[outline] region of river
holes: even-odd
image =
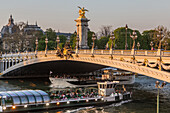
[[[136,76],[136,81],[133,85],[127,86],[129,90],[131,90],[133,93],[133,99],[130,101],[129,102],[125,101],[120,103],[114,104],[107,106],[97,107],[93,106],[78,108],[71,108],[55,110],[46,111],[32,112],[29,113],[156,113],[157,99],[157,90],[155,87],[155,81],[158,81],[155,79],[144,76],[138,76],[137,78]],[[50,82],[48,79],[37,78],[35,79],[22,79],[4,80],[0,80],[0,91],[10,91],[15,90],[34,89],[39,89],[43,90],[48,91],[52,89]],[[160,90],[160,113],[170,113],[170,84],[167,84],[164,88]]]

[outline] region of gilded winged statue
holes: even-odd
[[[85,15],[85,11],[89,12],[88,11],[88,10],[83,7],[82,9],[79,5],[78,8],[80,9],[79,12],[79,18],[86,18]]]

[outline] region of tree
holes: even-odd
[[[88,37],[87,41],[88,39],[87,43],[89,44],[87,44],[89,48],[92,48],[92,43],[93,43],[92,39],[92,35],[95,33],[91,31],[88,31]]]
[[[75,50],[76,44],[77,32],[75,31],[73,35],[71,35],[70,40],[70,44],[73,50],[74,48]]]
[[[169,45],[170,47],[170,42],[169,44],[170,40],[170,32],[166,27],[162,26],[158,26],[156,29],[157,33],[156,31],[156,36],[158,34],[159,30],[162,30],[163,32],[164,37],[163,37],[161,41],[160,41],[159,41],[157,37],[154,37],[154,41],[157,46],[159,46],[157,45],[161,42],[161,46],[163,46],[160,48],[164,48],[165,46],[165,41],[169,43],[168,44],[167,49],[170,49]]]
[[[45,34],[50,42],[50,40],[55,41],[56,39],[56,34],[55,30],[54,30],[50,28],[48,29],[46,29]]]
[[[95,42],[98,44],[96,44],[99,50],[100,49],[105,49],[106,45],[109,40],[109,38],[107,37],[101,37],[100,39]]]
[[[156,36],[156,32],[158,31],[154,30],[145,30],[147,31],[143,31],[142,36],[143,41],[142,39],[140,43],[142,43],[141,48],[143,49],[147,49],[147,50],[151,49],[150,43],[153,42],[155,42],[154,39]],[[155,45],[154,44],[154,46],[155,46]]]
[[[103,37],[107,37],[110,36],[112,26],[102,26],[100,30],[99,35]]]

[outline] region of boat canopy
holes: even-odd
[[[4,104],[7,105],[20,105],[40,103],[46,103],[50,102],[50,98],[48,94],[45,92],[41,90],[20,90],[18,91],[14,91],[0,92],[0,99],[5,99],[2,101],[0,101],[0,105]],[[1,103],[2,102],[4,103]]]

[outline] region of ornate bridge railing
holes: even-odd
[[[159,56],[159,53],[158,55],[156,50],[135,50],[135,55],[151,56]],[[35,55],[35,52],[30,52],[26,53],[27,52],[23,53],[17,53],[7,54],[3,54],[2,57],[5,57],[18,56]],[[131,50],[113,50],[113,55],[131,55]],[[103,55],[110,55],[110,50],[96,50],[95,49],[94,54]],[[92,50],[86,49],[82,49],[84,50],[79,50],[79,54],[92,54],[91,51]],[[168,50],[164,51],[162,51],[161,54],[161,56],[169,56],[170,58],[170,51]],[[48,54],[55,54],[56,52],[56,50],[48,50]],[[37,54],[42,55],[46,54],[45,53],[45,51],[38,51]]]

